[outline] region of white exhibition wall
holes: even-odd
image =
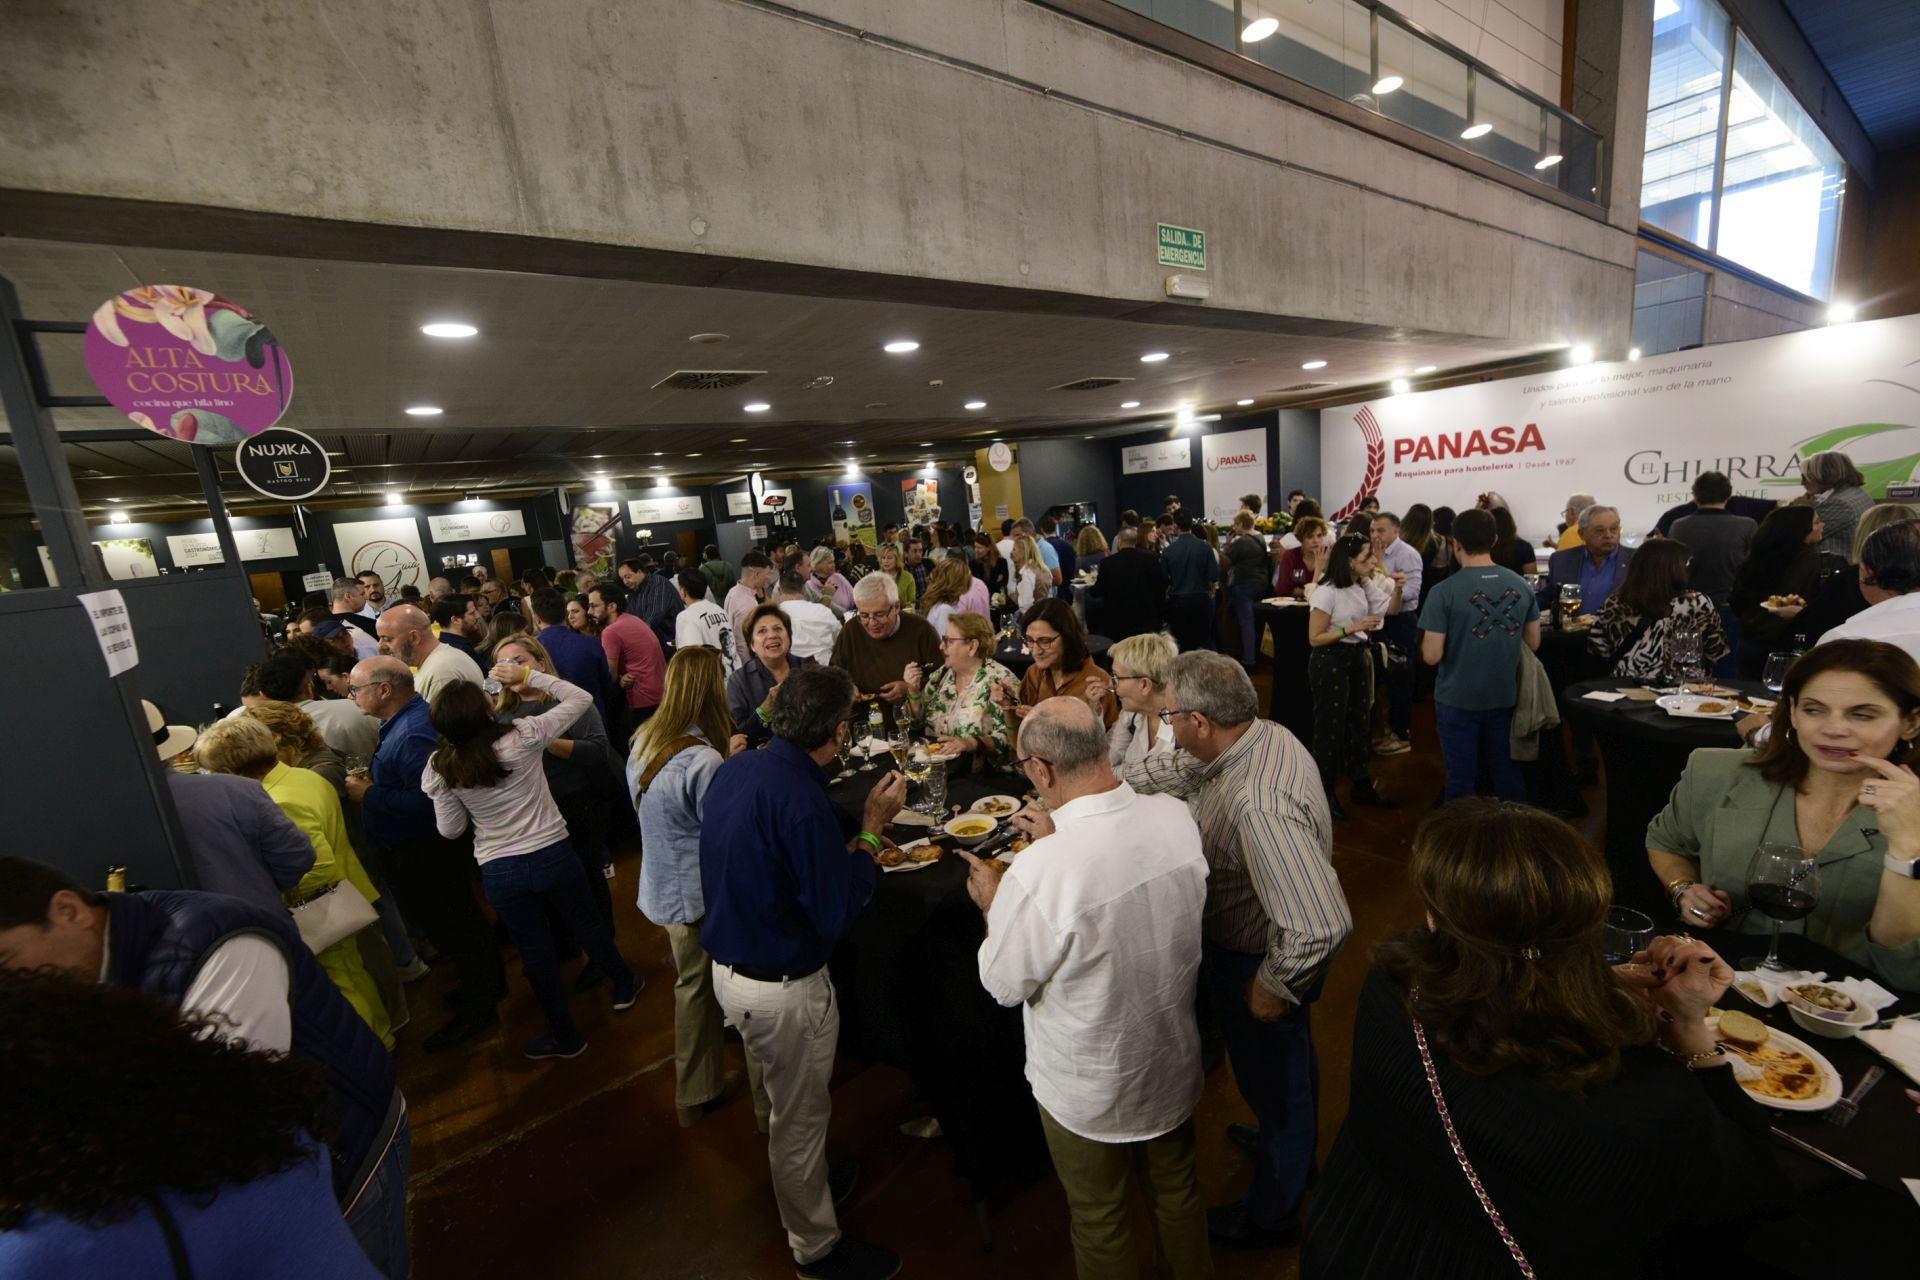
[[[1920,314],[1837,326],[1623,362],[1571,367],[1552,373],[1383,399],[1321,411],[1322,493],[1328,511],[1346,515],[1368,491],[1397,513],[1416,502],[1465,509],[1490,489],[1508,500],[1522,533],[1540,542],[1555,530],[1568,495],[1583,490],[1620,509],[1628,535],[1650,531],[1662,510],[1690,500],[1690,482],[1704,470],[1725,471],[1738,493],[1784,500],[1800,496],[1800,458],[1829,449],[1846,453],[1861,467],[1875,496],[1920,472]]]

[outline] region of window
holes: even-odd
[[[1702,345],[1704,338],[1708,272],[1660,254],[1641,250],[1638,255],[1631,343],[1646,357]]]
[[[1654,33],[1641,207],[1641,221],[1804,294],[1825,299],[1831,286],[1845,173],[1839,154],[1807,113],[1714,0],[1655,0]]]

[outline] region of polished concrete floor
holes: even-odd
[[[656,1277],[660,1280],[757,1280],[794,1274],[770,1190],[764,1141],[742,1096],[687,1131],[677,1127],[672,1096],[671,974],[666,937],[633,908],[638,857],[621,856],[614,888],[620,946],[648,981],[641,1002],[621,1015],[610,1010],[604,988],[574,1001],[590,1049],[572,1061],[533,1063],[520,1056],[520,1044],[545,1026],[513,960],[503,1029],[491,1039],[428,1058],[418,1048],[452,979],[443,966],[408,992],[422,1013],[400,1035],[399,1060],[413,1125],[412,1231],[416,1277]],[[998,1186],[988,1202],[994,1250],[984,1254],[974,1212],[943,1142],[903,1136],[898,1126],[915,1115],[912,1084],[897,1070],[843,1063],[834,1080],[831,1155],[859,1159],[862,1179],[840,1217],[845,1231],[899,1250],[912,1277],[1070,1278],[1073,1270],[1064,1198],[1050,1172]],[[1414,752],[1376,761],[1376,778],[1398,808],[1361,811],[1337,825],[1335,862],[1356,922],[1313,1014],[1323,1083],[1320,1139],[1323,1156],[1346,1109],[1352,1016],[1372,947],[1420,918],[1403,873],[1410,835],[1439,792],[1440,772],[1428,705],[1417,707]],[[1223,1137],[1226,1123],[1251,1118],[1224,1064],[1210,1076],[1197,1115],[1200,1180],[1207,1203],[1227,1203],[1243,1189],[1250,1167]],[[1295,1249],[1215,1254],[1221,1278],[1296,1276]],[[1258,679],[1265,706],[1265,661]]]

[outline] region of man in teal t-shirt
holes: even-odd
[[[1517,694],[1520,645],[1537,650],[1540,640],[1540,609],[1526,581],[1511,570],[1493,563],[1490,553],[1497,533],[1490,513],[1471,509],[1456,517],[1452,536],[1460,569],[1428,592],[1419,617],[1422,660],[1438,667],[1435,693],[1436,723],[1443,756],[1446,800],[1475,793],[1480,765],[1485,762],[1497,794],[1507,800],[1525,800],[1524,782],[1509,752],[1509,735]]]

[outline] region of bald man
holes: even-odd
[[[432,802],[420,782],[439,737],[430,724],[428,702],[417,694],[414,675],[398,657],[380,656],[358,662],[349,677],[350,696],[360,710],[381,720],[379,744],[368,774],[348,775],[347,792],[361,804],[366,836],[385,851],[391,884],[404,910],[454,966],[462,983],[455,994],[455,1018],[424,1041],[425,1050],[436,1053],[487,1033],[499,1024],[496,1007],[505,992],[504,971],[491,929],[470,892],[472,857],[469,841],[450,841],[438,834]],[[382,613],[383,626],[388,618],[412,606],[405,606]]]
[[[388,609],[377,619],[376,628],[385,651],[415,670],[414,684],[418,694],[430,704],[441,689],[458,680],[468,680],[476,684],[483,684],[483,674],[474,659],[449,645],[442,644],[433,632],[427,615],[414,605],[402,604]]]

